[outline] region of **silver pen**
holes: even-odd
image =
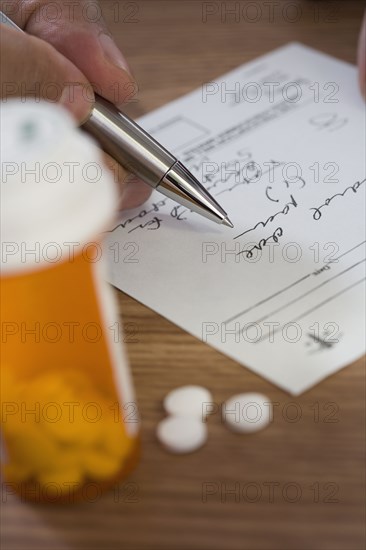
[[[115,160],[150,186],[182,205],[217,223],[232,227],[233,226],[226,213],[222,208],[197,179],[168,151],[138,125],[127,116],[119,111],[114,105],[96,94],[96,101],[89,118],[81,127],[94,137],[106,153],[112,156]],[[8,25],[23,32],[13,21],[0,11],[0,22]]]

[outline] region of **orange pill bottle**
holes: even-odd
[[[1,124],[1,462],[4,492],[8,494],[16,492],[25,500],[40,502],[71,502],[94,499],[128,473],[137,462],[139,424],[135,398],[114,298],[104,279],[103,249],[99,237],[111,221],[118,197],[113,179],[103,167],[99,150],[91,139],[74,127],[72,120],[62,109],[45,103],[24,103],[14,100],[2,107]]]

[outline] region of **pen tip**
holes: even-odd
[[[233,228],[234,227],[232,223],[229,219],[230,218],[225,218],[224,220],[223,218],[222,225],[223,225],[227,226],[231,228]]]

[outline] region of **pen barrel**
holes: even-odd
[[[114,105],[100,97],[96,95],[96,103],[89,120],[81,127],[97,140],[102,149],[128,170],[153,187],[157,187],[165,175],[178,160],[172,155],[126,115],[120,112]]]

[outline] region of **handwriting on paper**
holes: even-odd
[[[298,394],[358,358],[365,350],[364,300],[365,296],[365,151],[364,104],[359,94],[356,68],[300,45],[291,44],[221,77],[215,82],[144,117],[141,123],[182,161],[226,210],[235,225],[233,229],[215,225],[155,191],[149,201],[140,208],[125,212],[106,235],[107,252],[111,255],[109,281],[216,349],[293,394]],[[113,261],[113,251],[131,235],[140,252],[138,263],[123,264]],[[259,93],[257,99],[241,93],[250,86]]]

